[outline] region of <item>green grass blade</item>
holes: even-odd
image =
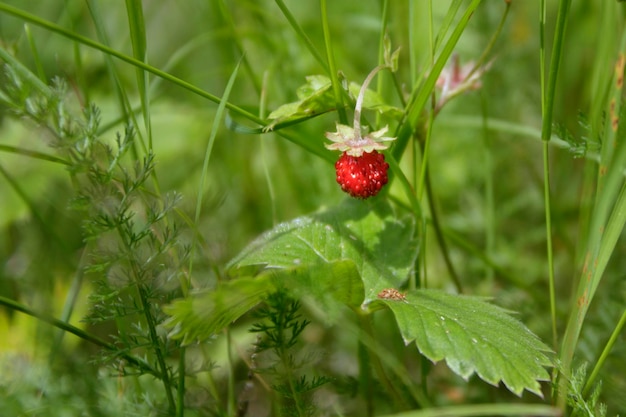
[[[207,180],[209,164],[210,159],[217,134],[225,113],[226,105],[228,98],[230,94],[236,78],[241,63],[241,59],[232,72],[226,87],[221,101],[216,112],[211,129],[211,131],[205,152],[198,188],[194,222],[197,225],[200,221],[200,217],[202,210],[202,204]],[[191,258],[189,269],[189,274],[191,277],[193,255]],[[188,288],[188,284],[183,287],[185,293]]]
[[[107,342],[92,334],[70,324],[54,318],[46,314],[38,312],[26,306],[8,298],[0,296],[0,304],[15,311],[31,316],[60,329],[75,335],[81,339],[115,353],[125,360],[157,378],[161,377],[160,373],[144,360],[136,357],[126,352],[122,351],[115,345]]]
[[[448,32],[457,13],[464,0],[453,0],[448,9],[437,34],[435,38],[434,47],[435,51],[441,44],[445,38],[446,33]]]
[[[327,4],[327,0],[320,0],[321,10],[322,24],[327,56],[328,66],[337,109],[340,124],[348,125],[348,119],[344,105],[343,94],[341,90],[341,83],[339,79],[335,63],[332,38],[331,37],[328,19]]]
[[[292,28],[296,33],[302,40],[309,51],[322,67],[326,73],[329,73],[329,68],[328,64],[324,59],[306,33],[298,23],[293,15],[290,11],[285,4],[283,0],[274,0],[287,20]]]
[[[549,149],[548,142],[551,138],[554,103],[556,92],[556,84],[561,60],[563,53],[563,40],[565,35],[567,15],[571,0],[560,0],[559,5],[555,33],[549,71],[548,85],[545,85],[545,39],[544,35],[545,27],[545,3],[542,4],[540,19],[541,26],[540,43],[540,61],[542,104],[542,143],[544,190],[544,208],[546,228],[546,246],[548,269],[548,276],[553,345],[555,349],[558,342],[556,316],[556,302],[553,251],[552,236],[551,199],[550,180]]]
[[[46,82],[46,77],[42,62],[41,61],[39,53],[29,25],[25,23],[24,29],[31,51],[37,72],[38,77],[44,82]]]
[[[207,92],[192,84],[150,65],[144,63],[134,58],[113,49],[104,44],[95,41],[79,34],[70,31],[56,24],[36,16],[14,7],[0,3],[0,12],[4,12],[58,34],[94,49],[98,50],[127,63],[147,71],[195,94],[219,104],[221,100],[219,97]],[[231,103],[227,103],[226,106],[229,110],[255,123],[265,125],[264,121],[253,114]]]
[[[72,164],[66,160],[53,155],[21,148],[8,145],[0,144],[0,152],[5,152],[30,157],[34,159],[56,163],[68,166]]]
[[[143,12],[142,4],[140,0],[126,0],[126,8],[128,17],[132,48],[134,57],[138,60],[147,64],[147,44],[145,22]],[[152,151],[152,134],[150,112],[150,102],[148,84],[148,77],[145,70],[136,67],[136,72],[137,82],[142,110],[144,126],[148,140],[148,149]]]
[[[573,307],[570,312],[560,354],[562,376],[559,382],[558,406],[565,407],[568,384],[568,376],[571,370],[574,354],[590,304],[593,298],[626,221],[626,185],[624,181],[624,167],[626,167],[626,143],[616,138],[623,138],[626,133],[626,106],[622,105],[623,82],[626,63],[626,31],[622,36],[621,47],[610,84],[610,93],[605,104],[605,110],[607,117],[604,130],[598,175],[596,196],[588,230],[588,240],[584,257],[584,261]]]
[[[28,84],[33,86],[43,95],[48,99],[52,98],[51,88],[35,75],[18,60],[2,47],[0,47],[0,58],[10,66],[22,79],[26,80]],[[0,8],[3,6],[0,2]]]
[[[417,127],[424,107],[431,95],[440,74],[451,55],[456,45],[468,24],[470,19],[474,12],[481,2],[481,0],[472,0],[471,4],[467,7],[463,15],[447,41],[431,69],[428,76],[418,89],[414,90],[412,96],[406,109],[407,119],[407,123],[403,124],[397,136],[398,138],[393,150],[393,154],[396,159],[400,159],[408,142],[409,139]]]
[[[625,309],[619,321],[606,344],[598,360],[587,380],[584,387],[583,392],[582,391],[583,396],[587,396],[594,383],[608,356],[610,354],[622,331],[622,330],[626,324],[626,311]]]
[[[239,61],[232,72],[217,110],[215,116],[212,126],[205,154],[198,192],[198,198],[195,216],[195,223],[199,222],[203,197],[208,171],[209,162],[216,136],[224,116],[226,105],[236,78],[241,62]]]
[[[113,84],[119,103],[120,112],[123,116],[124,121],[128,124],[130,120],[134,126],[138,126],[135,115],[132,111],[132,106],[126,90],[124,87],[112,56],[107,51],[102,51],[104,54],[104,58],[107,68],[107,70]],[[101,42],[107,46],[109,43],[108,36],[106,32],[106,26],[103,20],[103,14],[100,10],[98,3],[92,0],[87,0],[86,4],[95,26],[97,35]],[[137,129],[138,142],[142,146],[144,154],[148,152],[141,130]],[[133,143],[133,149],[134,157],[137,161],[139,158],[135,143]]]
[[[248,75],[248,76],[252,83],[256,92],[260,94],[261,88],[260,83],[245,53],[245,49],[242,42],[239,37],[237,27],[230,11],[223,0],[221,0],[216,3],[218,3],[218,7],[227,25],[238,52],[242,55],[242,59],[241,63]]]
[[[546,87],[545,95],[542,95],[542,101],[543,105],[542,112],[542,140],[549,141],[551,136],[554,105],[556,93],[556,86],[561,58],[563,54],[563,43],[566,27],[566,20],[571,0],[560,0],[559,3],[552,53],[550,63],[548,83]],[[543,55],[544,46],[542,43],[541,47]],[[541,68],[543,74],[545,68]],[[540,39],[543,41],[543,37]]]

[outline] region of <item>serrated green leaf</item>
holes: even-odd
[[[327,91],[331,85],[331,81],[329,77],[322,75],[311,75],[306,77],[307,83],[299,87],[296,92],[297,97],[301,100],[305,100],[317,95],[321,92]]]
[[[272,130],[274,126],[295,120],[309,118],[327,112],[335,107],[334,97],[331,88],[331,83],[329,78],[324,76],[306,76],[307,83],[299,87],[297,91],[298,101],[289,103],[282,105],[269,114],[268,118],[274,121],[264,129],[268,130]]]
[[[183,344],[188,344],[196,341],[208,339],[239,318],[260,303],[264,297],[276,290],[274,283],[269,275],[253,278],[248,277],[237,279],[223,283],[218,288],[193,295],[187,298],[175,301],[164,309],[165,313],[171,316],[164,324],[166,328],[171,329],[170,337],[175,338],[183,338]]]
[[[364,297],[364,287],[355,264],[351,261],[345,260],[328,263],[324,262],[303,267],[290,269],[280,269],[272,272],[273,278],[277,287],[284,288],[293,298],[302,300],[309,306],[322,315],[328,324],[333,324],[338,316],[343,305],[356,309],[362,304]]]
[[[337,206],[315,214],[298,218],[292,221],[281,224],[263,235],[245,249],[228,265],[234,274],[237,268],[252,265],[264,265],[270,268],[292,268],[298,265],[311,265],[342,260],[350,260],[354,262],[363,282],[365,290],[365,301],[374,300],[378,292],[385,288],[400,286],[405,282],[417,255],[419,242],[414,232],[414,221],[410,218],[398,219],[385,199],[374,199],[366,201],[350,199]]]
[[[405,343],[415,342],[418,349],[424,356],[433,361],[445,360],[451,370],[466,379],[474,373],[488,383],[496,385],[501,381],[513,393],[520,396],[524,389],[542,397],[539,382],[549,380],[549,375],[545,367],[554,365],[547,353],[551,350],[544,344],[520,322],[512,317],[503,309],[479,298],[449,294],[433,290],[417,290],[406,295],[404,300],[381,300],[377,301],[385,304],[394,314]]]
[[[302,300],[316,311],[322,314],[328,324],[334,323],[344,305],[354,308],[359,307],[363,300],[363,285],[353,261],[336,262],[282,269],[266,270],[261,275],[244,277],[225,282],[216,289],[193,295],[189,298],[175,301],[163,310],[172,317],[164,324],[166,328],[172,329],[170,336],[174,338],[183,338],[184,345],[199,340],[205,340],[213,336],[251,310],[268,295],[280,289],[287,292],[291,297]],[[237,272],[247,271],[252,273],[254,268],[245,267]]]

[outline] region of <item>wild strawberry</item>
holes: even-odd
[[[377,151],[389,148],[387,144],[396,138],[383,136],[389,130],[387,126],[373,132],[368,132],[368,128],[362,128],[360,122],[361,112],[366,90],[374,75],[386,66],[378,66],[367,77],[362,85],[355,106],[353,127],[337,123],[335,132],[326,132],[326,136],[332,143],[324,145],[329,149],[343,152],[335,165],[336,171],[336,179],[342,189],[353,197],[364,199],[375,196],[388,181],[387,171],[389,166],[385,161],[385,156]]]
[[[389,166],[385,161],[384,155],[375,150],[371,152],[365,152],[358,156],[352,156],[345,151],[341,156],[335,165],[336,171],[336,179],[343,191],[351,195],[352,197],[364,199],[375,196],[388,181],[387,171]]]

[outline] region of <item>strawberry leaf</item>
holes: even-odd
[[[210,338],[260,303],[263,298],[276,290],[274,284],[269,276],[254,278],[242,278],[226,282],[215,289],[194,294],[187,298],[175,301],[164,308],[165,313],[171,316],[163,325],[170,330],[170,337],[176,339],[183,338],[183,344],[188,344]]]
[[[296,90],[296,94],[299,100],[281,105],[269,114],[268,119],[273,120],[268,126],[264,127],[264,131],[271,131],[276,129],[280,126],[288,126],[335,109],[336,103],[330,78],[322,75],[311,75],[306,77],[307,82]],[[402,109],[387,104],[381,95],[370,89],[366,89],[362,108],[378,112],[398,121],[404,114]],[[359,93],[361,85],[352,81],[347,88],[351,99],[355,100]]]
[[[423,355],[434,362],[445,360],[452,371],[466,379],[475,373],[483,380],[495,386],[501,381],[509,390],[519,396],[524,389],[542,397],[539,382],[550,380],[546,367],[554,364],[548,356],[549,348],[544,344],[520,322],[512,317],[505,310],[479,298],[449,294],[433,290],[418,290],[408,294],[401,300],[379,300],[372,303],[373,309],[378,304],[383,303],[393,312],[406,345],[415,342],[418,349]]]
[[[165,327],[171,329],[170,338],[183,338],[183,343],[187,344],[200,340],[205,340],[213,336],[251,310],[270,294],[279,290],[284,291],[292,297],[301,300],[322,316],[328,324],[333,324],[344,306],[355,308],[361,305],[363,298],[363,286],[354,263],[350,261],[331,262],[317,265],[296,267],[287,269],[267,270],[258,276],[241,277],[224,283],[215,289],[195,294],[188,298],[175,301],[163,310],[172,317],[165,322]]]
[[[307,83],[299,87],[297,91],[298,101],[289,103],[282,105],[269,114],[268,118],[272,119],[272,123],[264,128],[266,130],[273,130],[276,125],[296,120],[309,118],[315,115],[327,112],[335,107],[335,100],[331,88],[331,80],[327,77],[318,75],[316,76],[306,76]]]
[[[292,268],[296,266],[317,265],[321,262],[333,262],[343,260],[352,260],[361,277],[365,291],[365,301],[370,301],[376,298],[376,294],[384,288],[397,287],[405,282],[417,256],[419,242],[414,232],[414,221],[410,218],[398,219],[391,207],[385,200],[376,198],[366,201],[349,199],[337,206],[315,214],[298,218],[289,222],[281,224],[263,235],[247,247],[229,264],[230,274],[237,274],[237,268],[253,265],[262,265],[268,268]]]

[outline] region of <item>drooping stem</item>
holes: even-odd
[[[362,107],[363,102],[365,93],[369,85],[376,74],[380,71],[389,67],[386,65],[379,65],[372,70],[368,75],[364,81],[359,92],[356,103],[354,113],[354,121],[353,126],[355,134],[355,139],[361,139],[361,127],[360,123]]]

